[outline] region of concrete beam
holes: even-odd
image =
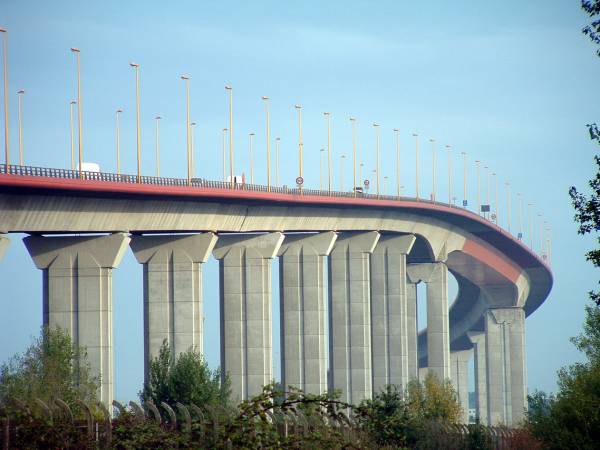
[[[284,239],[283,233],[276,233],[249,235],[220,235],[213,252],[220,265],[221,362],[221,369],[224,377],[227,373],[231,381],[232,398],[236,401],[242,401],[262,392],[262,387],[272,381],[272,307],[271,284],[271,260],[277,253]]]
[[[487,406],[487,383],[486,360],[486,340],[484,332],[468,332],[468,336],[473,345],[474,355],[475,392],[476,398],[476,416],[479,420],[480,424],[484,425],[488,425]]]
[[[469,401],[468,378],[468,366],[472,353],[472,349],[453,352],[450,355],[451,363],[451,373],[452,381],[458,397],[459,402],[463,410],[463,415],[462,422],[468,424],[469,422]]]
[[[139,264],[143,264],[144,322],[145,379],[148,378],[149,364],[152,358],[156,357],[164,340],[168,341],[173,357],[192,348],[203,353],[203,322],[202,277],[201,264],[207,261],[218,238],[212,233],[192,235],[149,235],[132,237],[130,246]]]
[[[363,233],[341,233],[329,257],[329,315],[331,336],[329,352],[331,376],[330,388],[342,390],[342,400],[351,403],[358,404],[361,400],[372,397],[370,287],[370,261],[369,254],[372,253],[379,239],[379,233],[374,231]]]
[[[406,256],[410,251],[415,241],[415,235],[388,235],[380,238],[371,257],[371,304],[373,393],[379,392],[387,385],[393,384],[403,388],[408,382],[407,308],[406,269]]]
[[[130,239],[125,233],[117,233],[106,236],[70,237],[52,237],[30,236],[23,240],[37,268],[43,270],[44,281],[43,304],[43,317],[44,325],[53,328],[59,327],[69,333],[74,344],[86,348],[93,375],[99,375],[101,379],[99,398],[109,408],[113,399],[113,355],[112,332],[112,269],[118,266],[127,248]]]
[[[488,417],[491,425],[504,424],[508,426],[518,425],[522,422],[527,404],[526,400],[527,390],[525,355],[525,329],[524,312],[522,308],[488,309],[485,322],[486,337],[488,412]]]
[[[448,269],[444,263],[438,262],[435,263],[409,264],[407,270],[409,280],[415,284],[421,281],[426,282],[427,296],[427,367],[437,375],[440,381],[450,377],[450,355],[449,332],[448,297]]]
[[[316,234],[288,234],[279,251],[280,263],[279,267],[280,271],[281,355],[281,365],[282,383],[285,387],[292,385],[312,394],[322,394],[327,391],[326,320],[326,309],[324,287],[324,257],[328,256],[337,238],[334,232]]]

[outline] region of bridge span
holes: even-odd
[[[345,401],[357,403],[388,384],[403,385],[429,371],[453,381],[468,419],[468,363],[474,358],[478,418],[485,424],[517,424],[522,418],[526,403],[525,317],[533,313],[549,295],[553,278],[548,264],[512,235],[480,215],[452,205],[413,198],[242,185],[196,179],[192,180],[146,177],[15,166],[0,166],[0,233],[29,233],[24,241],[36,267],[43,271],[43,324],[65,328],[78,344],[86,346],[93,370],[102,376],[101,400],[112,403],[112,274],[129,246],[144,270],[144,344],[146,365],[166,338],[175,354],[194,346],[203,350],[202,264],[213,254],[220,266],[221,369],[231,377],[233,395],[241,401],[259,392],[272,378],[271,258],[280,258],[281,361],[282,383],[320,394],[329,389],[341,389]],[[417,283],[426,284],[427,327],[419,333],[417,325]],[[459,287],[456,299],[448,299],[448,271],[454,275]],[[8,237],[0,237],[0,255],[8,243]]]

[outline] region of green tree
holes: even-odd
[[[171,350],[165,339],[158,356],[151,361],[148,381],[139,395],[142,401],[150,400],[158,405],[163,401],[172,405],[177,402],[184,404],[195,404],[201,407],[208,406],[217,407],[229,406],[230,386],[229,378],[225,377],[225,382],[221,383],[221,374],[219,369],[212,371],[200,353],[193,349],[180,354],[175,360],[171,355]]]
[[[36,338],[24,353],[15,355],[6,363],[0,365],[0,403],[9,403],[15,399],[32,405],[36,398],[48,403],[55,399],[60,399],[74,407],[76,399],[90,404],[97,400],[97,394],[100,383],[99,377],[91,376],[86,350],[73,345],[72,341],[67,333],[59,329],[42,328],[40,336]]]

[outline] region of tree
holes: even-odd
[[[165,339],[162,345],[158,356],[151,361],[149,372],[149,380],[144,386],[143,391],[139,394],[142,401],[152,400],[157,406],[162,402],[172,405],[178,402],[189,405],[194,404],[198,406],[229,406],[230,385],[228,377],[221,384],[221,374],[219,369],[212,371],[200,353],[193,349],[180,354],[176,359],[172,358],[170,347]]]
[[[37,397],[48,404],[57,398],[64,401],[71,406],[75,405],[76,400],[80,400],[89,404],[96,401],[100,382],[99,377],[91,376],[86,349],[74,346],[68,334],[60,329],[42,328],[40,336],[35,339],[25,352],[14,356],[0,367],[0,404],[17,400],[32,405]]]
[[[586,35],[588,35],[593,42],[600,45],[600,18],[593,20],[590,24],[583,28],[582,32]],[[582,9],[592,18],[600,15],[600,0],[596,0],[592,1],[588,0],[582,0]],[[598,49],[597,54],[600,58],[600,49]]]

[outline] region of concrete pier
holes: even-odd
[[[526,406],[526,384],[524,311],[519,307],[513,308],[491,309],[487,311],[485,320],[486,340],[487,391],[488,395],[488,417],[491,425],[504,424],[508,426],[518,425],[523,419]]]
[[[247,399],[261,392],[264,385],[272,382],[272,324],[271,259],[276,256],[285,236],[281,233],[276,232],[267,234],[243,235],[220,235],[213,252],[215,258],[219,260],[220,276],[221,353],[221,371],[230,376],[232,400],[235,402]]]
[[[441,381],[450,377],[449,323],[448,307],[447,267],[443,262],[432,263],[410,264],[407,270],[411,283],[417,283],[421,281],[426,282],[427,304],[427,368],[436,374]]]
[[[408,276],[406,282],[407,299],[406,303],[407,309],[407,317],[406,322],[407,328],[407,338],[406,342],[407,350],[407,366],[408,382],[412,379],[419,379],[418,368],[418,334],[417,311],[417,284],[412,282]]]
[[[371,257],[371,306],[372,352],[373,392],[380,392],[386,385],[393,384],[402,388],[406,386],[408,379],[407,308],[406,275],[406,256],[410,251],[416,239],[413,235],[393,235],[380,238]]]
[[[358,404],[361,400],[372,397],[370,279],[370,261],[369,254],[372,253],[379,239],[379,233],[374,231],[362,233],[343,233],[339,236],[329,257],[329,316],[331,336],[329,352],[331,377],[330,388],[342,390],[342,400],[351,403]]]
[[[486,361],[486,341],[484,332],[467,332],[468,336],[473,345],[474,363],[475,392],[476,400],[476,416],[479,420],[480,424],[484,425],[488,425],[487,406],[487,384]]]
[[[101,376],[101,385],[99,395],[102,402],[110,408],[113,400],[113,355],[112,332],[112,269],[118,266],[127,248],[130,239],[124,232],[110,235],[82,237],[52,237],[30,236],[23,240],[37,268],[43,270],[43,323],[50,328],[58,327],[68,332],[74,344],[86,347],[92,374]]]
[[[288,234],[279,251],[280,263],[280,295],[281,367],[282,385],[286,387],[292,385],[312,394],[324,394],[327,390],[327,361],[326,308],[324,286],[324,258],[329,255],[337,236],[333,231],[319,234]]]
[[[130,245],[138,262],[143,265],[145,377],[148,378],[149,362],[157,355],[164,340],[168,341],[173,357],[192,348],[203,353],[203,312],[201,264],[207,261],[218,238],[212,233],[192,235],[155,235],[133,236]]]
[[[469,422],[469,399],[468,376],[468,366],[472,353],[472,349],[463,350],[451,352],[450,356],[451,362],[451,376],[454,387],[457,393],[458,399],[463,411],[463,417],[462,422],[468,424]]]

